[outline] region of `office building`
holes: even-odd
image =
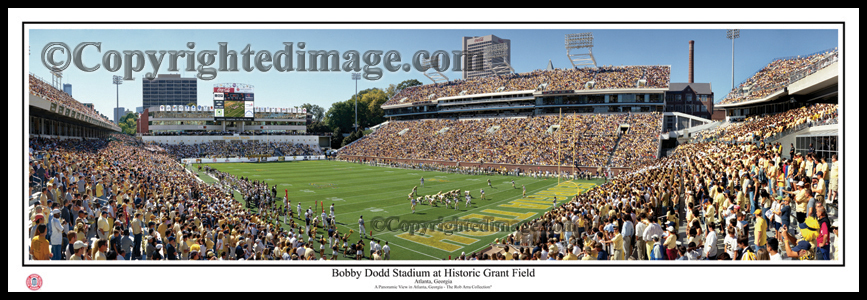
[[[197,81],[195,77],[191,78],[183,78],[178,74],[160,74],[153,80],[142,79],[142,107],[150,107],[162,105],[186,105],[190,103],[198,106],[197,97]]]
[[[113,120],[115,124],[119,124],[119,121],[121,117],[125,115],[125,108],[121,107],[113,108],[114,116]]]
[[[462,69],[463,79],[469,79],[483,77],[495,74],[490,68],[491,66],[502,65],[503,63],[510,64],[510,40],[506,39],[502,39],[494,35],[489,35],[480,37],[462,37],[462,48],[464,55],[462,59]],[[485,51],[487,47],[498,44],[505,44],[507,48],[504,57],[489,60],[485,56]]]

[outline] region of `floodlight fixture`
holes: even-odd
[[[353,125],[355,131],[358,131],[359,124],[358,123],[357,105],[358,101],[358,92],[357,83],[361,78],[361,73],[351,73],[351,77],[354,82],[355,80],[355,91],[356,89],[355,96],[355,122]]]
[[[504,58],[508,57],[509,49],[508,44],[502,43],[494,44],[485,47],[484,58],[485,56],[485,69],[490,70],[495,75],[503,75],[515,72],[508,61]]]
[[[734,40],[740,37],[739,33],[739,29],[728,29],[726,35],[727,39],[733,40],[732,41],[732,60],[731,73],[732,77],[731,84],[731,89],[734,90]]]
[[[445,82],[449,81],[448,77],[446,76],[439,70],[441,65],[439,56],[436,55],[432,57],[427,59],[422,59],[420,62],[423,70],[426,70],[422,73],[434,83]]]
[[[51,70],[50,72],[52,76],[52,86],[53,86],[58,89],[62,89],[62,71],[58,70]]]
[[[116,108],[119,108],[119,84],[120,86],[123,82],[123,81],[122,77],[117,75],[113,75],[113,79],[112,82],[115,86],[116,84]]]
[[[582,33],[566,34],[565,39],[565,47],[567,51],[567,56],[575,69],[581,66],[591,66],[596,67],[596,60],[592,53],[593,41],[593,36],[591,31]],[[585,52],[581,49],[586,49],[586,52]]]

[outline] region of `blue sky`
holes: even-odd
[[[273,55],[284,48],[282,42],[294,42],[293,51],[299,51],[297,43],[306,42],[305,50],[336,50],[342,53],[351,49],[363,53],[368,50],[397,51],[401,54],[401,64],[409,62],[415,51],[460,50],[462,36],[480,36],[492,34],[511,41],[511,62],[516,72],[526,72],[546,67],[550,59],[556,68],[570,67],[564,47],[564,34],[592,31],[595,38],[593,52],[598,65],[671,65],[671,82],[688,82],[688,40],[695,40],[695,82],[711,82],[716,100],[724,97],[731,87],[731,41],[725,38],[725,29],[690,29],[607,30],[571,29],[468,29],[464,30],[452,29],[366,29],[350,30],[310,29],[262,30],[258,29],[136,30],[54,30],[34,29],[29,31],[30,55],[27,59],[31,72],[46,79],[51,75],[38,56],[49,42],[65,42],[71,49],[83,42],[101,42],[101,52],[91,47],[84,50],[83,59],[85,66],[102,65],[102,57],[108,50],[188,50],[186,42],[196,42],[194,51],[219,50],[218,42],[228,42],[228,49],[240,52],[249,44],[253,51],[267,50]],[[328,109],[332,103],[350,98],[356,89],[349,72],[279,72],[275,70],[244,72],[239,58],[239,72],[219,72],[213,81],[200,80],[198,86],[198,104],[211,105],[213,84],[235,82],[255,85],[256,106],[271,107],[291,107],[310,102]],[[775,58],[807,54],[839,46],[837,30],[742,29],[740,38],[735,41],[735,84],[746,79]],[[123,69],[110,73],[103,65],[96,72],[84,72],[71,65],[64,72],[63,82],[73,84],[73,96],[81,102],[94,103],[97,110],[111,118],[115,102],[115,88],[111,83],[111,75],[122,75]],[[146,63],[143,71],[132,73],[136,80],[124,82],[119,88],[120,106],[132,110],[141,105],[141,80],[146,72],[151,72],[151,65]],[[375,81],[361,79],[358,83],[358,90],[375,87],[382,88],[409,79],[417,79],[426,84],[431,82],[419,72],[389,72],[379,63],[384,75]],[[187,59],[181,58],[178,64],[183,77],[194,77],[196,72],[183,71]],[[450,70],[444,74],[451,79],[461,79],[461,74]],[[166,54],[160,73],[167,74],[168,58]],[[66,56],[56,52],[55,60],[65,60]]]

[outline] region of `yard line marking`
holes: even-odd
[[[391,241],[390,245],[398,246],[398,247],[423,255],[439,260],[441,258],[424,253],[402,246],[394,241]],[[351,229],[348,225],[338,224],[336,225]],[[377,233],[377,237],[383,235],[383,233]],[[396,236],[394,235],[392,234],[392,236]],[[378,238],[381,239],[383,238]]]
[[[435,207],[427,206],[418,206],[416,211],[424,211],[429,209],[433,209]],[[368,200],[370,201],[353,202],[352,205],[371,202],[378,202],[383,200]],[[397,206],[409,205],[406,203],[402,203],[394,205],[382,207],[383,208],[387,208]],[[346,213],[350,214],[365,211],[364,209],[348,212]],[[490,194],[490,196],[493,196],[506,191],[501,191]],[[381,194],[394,193],[392,192],[385,192],[381,193],[368,195],[369,196]],[[344,198],[362,197],[366,195],[359,195],[355,196],[346,197]],[[467,185],[462,185],[460,186],[462,189],[467,186],[472,185],[471,183]],[[473,209],[479,209],[486,206],[480,206]],[[502,199],[501,201],[492,204],[502,203]],[[410,214],[402,214],[398,216],[408,215]],[[547,209],[547,203],[550,203],[545,201]]]
[[[451,235],[435,230],[428,230],[423,234],[418,232],[412,233],[403,233],[393,236],[425,246],[439,249],[450,253],[464,248],[464,247],[450,243],[445,242],[447,241],[467,245],[474,244],[480,240],[461,236]]]
[[[486,207],[493,205],[495,205],[508,201],[508,199],[504,199],[504,200],[477,207],[467,211],[463,211],[458,213],[451,214],[443,217],[443,219],[447,219],[450,217],[461,214],[467,214]],[[386,231],[380,232],[380,234],[384,233],[397,232],[399,232],[398,231],[391,231]],[[535,191],[543,190],[547,190],[544,188],[540,188]],[[396,215],[398,216],[409,215],[409,213],[405,214]],[[427,209],[435,209],[432,207],[427,207]],[[431,220],[428,224],[437,220]],[[512,198],[512,199],[516,199],[521,196],[516,196],[516,198]]]
[[[407,250],[420,254],[436,259],[439,260],[442,258],[437,257],[427,254],[411,249],[400,245],[396,243],[391,243],[391,245],[394,245]]]

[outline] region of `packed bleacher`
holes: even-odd
[[[610,167],[633,167],[647,164],[656,159],[658,148],[658,141],[661,130],[661,119],[658,114],[637,114],[630,116],[630,127],[622,137],[612,156]]]
[[[778,59],[771,62],[735,88],[719,104],[730,104],[759,99],[763,98],[787,86],[793,82],[825,67],[836,61],[838,53],[836,49],[833,49],[805,56],[799,56],[790,58]]]
[[[31,73],[29,76],[29,87],[30,93],[43,98],[51,102],[64,105],[64,106],[76,109],[76,110],[93,118],[102,120],[102,121],[111,123],[111,121],[101,115],[94,109],[86,106],[81,103],[68,94],[54,87],[38,78]]]
[[[274,156],[274,148],[267,143],[241,142],[213,142],[209,143],[196,144],[202,157],[208,158],[229,157],[265,156]]]
[[[299,156],[320,155],[322,154],[321,150],[317,147],[311,147],[310,145],[298,143],[294,144],[288,143],[271,143],[274,147],[282,152],[284,156]]]
[[[335,259],[341,250],[329,250],[327,256],[321,248],[338,249],[338,236],[345,240],[349,236],[333,230],[332,237],[324,237],[325,228],[313,230],[290,221],[288,230],[278,226],[278,215],[288,215],[287,211],[274,205],[275,193],[265,182],[219,175],[221,183],[206,185],[169,155],[119,141],[34,138],[29,141],[30,178],[32,202],[27,214],[29,223],[28,251],[31,260],[296,260]],[[232,191],[237,191],[247,200],[258,204],[255,214],[233,197]]]
[[[669,84],[670,72],[670,66],[612,66],[606,67],[573,69],[537,70],[525,73],[516,73],[463,80],[455,80],[443,83],[437,83],[406,88],[399,92],[383,105],[392,105],[428,101],[443,97],[457,96],[462,94],[469,95],[500,92],[531,90],[569,90],[604,89],[636,88],[639,80],[646,80],[645,88],[667,88]],[[586,83],[595,80],[595,85],[587,87]]]
[[[570,201],[519,227],[483,256],[495,259],[542,260],[715,260],[723,261],[782,260],[839,260],[842,240],[838,230],[839,224],[829,213],[830,208],[836,205],[839,162],[835,154],[829,162],[810,153],[797,153],[792,156],[784,155],[779,144],[747,143],[740,144],[708,142],[680,145],[672,155],[622,174],[613,180],[574,197]],[[818,108],[796,109],[782,114],[775,126],[791,127],[831,106],[820,104]],[[739,138],[742,131],[722,132],[720,140],[732,140]],[[478,259],[482,253],[473,253],[457,259]]]
[[[370,135],[341,150],[341,155],[474,162],[482,161],[493,163],[535,165],[558,165],[558,159],[562,159],[561,165],[602,166],[606,164],[617,141],[622,123],[635,127],[625,137],[625,144],[630,145],[645,142],[651,145],[632,148],[628,157],[622,153],[617,160],[619,166],[631,167],[635,161],[655,158],[661,115],[657,113],[639,115],[619,114],[580,114],[563,116],[561,121],[559,116],[553,115],[527,118],[463,120],[430,120],[391,122]],[[562,156],[558,158],[558,149]],[[560,125],[559,130],[553,125]]]
[[[670,157],[655,160],[587,191],[528,223],[498,242],[493,254],[471,253],[458,259],[477,259],[568,260],[839,260],[841,238],[835,216],[830,218],[827,207],[837,202],[839,160],[816,158],[812,153],[782,154],[780,144],[704,142],[680,145]],[[30,260],[82,260],[276,260],[335,259],[341,251],[339,245],[347,236],[334,230],[330,236],[321,236],[325,229],[295,224],[287,209],[273,205],[276,191],[266,183],[210,170],[219,183],[206,185],[169,155],[121,141],[34,138],[29,140],[29,180],[33,204],[28,211]],[[546,136],[556,117],[546,116],[533,119],[394,122],[379,129],[383,132],[408,130],[403,135],[434,131],[437,135],[458,134],[478,143],[474,149],[460,143],[451,145],[459,156],[472,157],[476,151],[495,157],[523,157],[508,153],[523,148],[544,152],[553,147],[551,143],[531,144],[523,132]],[[579,115],[564,117],[572,134],[598,132],[601,136],[618,131],[621,122],[631,125],[621,142],[632,133],[639,134],[659,123],[658,116],[648,115]],[[766,117],[747,124],[792,128],[806,119],[830,118],[836,113],[836,105],[816,105]],[[719,140],[736,140],[751,129],[720,132]],[[419,150],[437,151],[437,136],[429,134]],[[253,203],[257,214],[233,198],[232,191],[238,191],[247,204]],[[548,161],[544,153],[539,157],[530,154],[531,160]],[[405,148],[402,155],[414,153],[415,148]],[[477,129],[490,136],[479,139]],[[380,131],[360,141],[375,139]],[[289,225],[290,230],[281,229],[280,222]],[[497,150],[493,145],[510,145]],[[441,125],[453,126],[443,132]]]
[[[199,158],[200,154],[197,145],[193,145],[179,144],[176,145],[159,143],[158,145],[165,150],[168,154],[177,158]]]
[[[803,107],[782,113],[770,115],[749,117],[742,122],[733,123],[696,134],[694,139],[703,141],[712,140],[727,142],[747,142],[764,140],[778,134],[782,133],[806,123],[827,120],[836,119],[838,115],[838,104],[817,104],[815,105]]]
[[[318,146],[312,146],[305,144],[298,143],[294,144],[287,142],[262,142],[258,143],[254,142],[211,142],[205,143],[188,145],[182,144],[173,145],[159,143],[158,145],[162,148],[170,155],[178,159],[187,158],[212,158],[235,157],[278,156],[277,149],[285,156],[298,156],[321,155],[322,153]]]
[[[301,132],[301,133],[293,131],[269,131],[265,132],[261,131],[245,131],[241,132],[219,131],[194,131],[176,132],[162,132],[144,133],[143,136],[232,136],[236,134],[243,136],[262,135],[305,135],[328,136],[333,134],[329,132],[325,133]]]

